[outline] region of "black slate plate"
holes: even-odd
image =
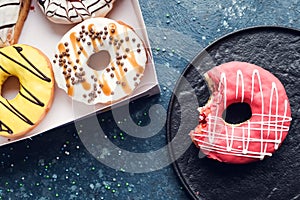
[[[283,27],[254,27],[241,30],[228,35],[218,40],[209,46],[203,51],[188,65],[177,83],[169,105],[167,124],[167,135],[171,157],[174,161],[174,168],[179,178],[186,189],[193,199],[210,200],[245,200],[262,199],[291,200],[300,199],[300,87],[300,31]],[[200,158],[198,149],[191,143],[187,132],[196,126],[198,117],[196,109],[199,105],[204,105],[208,99],[209,95],[208,89],[201,75],[214,66],[234,60],[249,62],[260,66],[268,70],[278,77],[285,87],[290,101],[293,118],[288,136],[281,147],[273,156],[262,161],[244,165],[233,165],[225,164],[206,158]],[[182,142],[173,142],[178,135],[182,138]],[[190,96],[186,100],[182,101],[182,96]],[[180,150],[187,149],[183,154],[180,154]],[[197,101],[192,101],[194,96]]]

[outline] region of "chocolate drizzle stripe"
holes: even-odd
[[[0,65],[0,69],[6,73],[10,75],[10,73]]]
[[[48,11],[45,13],[47,17],[48,16],[55,16],[64,18],[70,21],[71,21],[72,18],[76,18],[80,16],[79,15],[69,16],[68,13],[72,10],[76,8],[72,7],[71,8],[67,10],[62,6],[61,5],[54,2],[52,2],[52,3],[47,6],[49,7],[50,5],[54,5],[59,7],[65,11],[66,12],[66,16],[58,14],[57,12],[56,14],[56,10],[52,11]],[[44,9],[45,11],[45,8]]]
[[[0,9],[1,7],[12,6],[18,6],[21,4],[19,3],[15,2],[17,3],[8,3],[0,5]]]
[[[0,26],[0,29],[10,28],[14,27],[16,23],[11,23],[13,24],[6,24],[2,26]]]
[[[46,14],[46,16],[56,16],[68,19],[68,17],[66,16],[61,15],[56,13],[56,11],[48,11],[44,14]]]
[[[19,94],[29,101],[33,103],[34,104],[39,105],[37,106],[43,107],[46,105],[42,102],[27,89],[22,85],[21,86],[27,94],[29,94],[30,97],[28,97],[25,95],[20,91]]]
[[[14,45],[14,47],[20,55],[34,70],[34,71],[30,69],[26,66],[14,59],[4,53],[0,51],[0,55],[2,55],[10,60],[14,62],[20,66],[24,68],[39,78],[45,81],[50,82],[51,82],[51,79],[49,78],[37,69],[37,67],[35,67],[22,53],[17,49],[22,47],[15,47]]]
[[[79,15],[70,16],[66,16],[62,15],[56,13],[56,11],[47,11],[46,14],[46,16],[54,16],[61,17],[66,19],[70,21],[70,19],[79,17]],[[50,15],[49,14],[50,12]]]
[[[108,7],[110,7],[110,4],[108,3],[111,3],[111,0],[108,2],[106,0],[106,4],[105,4],[97,9],[94,10],[90,13],[93,14],[99,10],[102,9],[107,6]],[[88,9],[98,3],[99,2],[95,2],[95,3],[90,5],[90,6],[87,7]]]
[[[21,47],[19,47],[13,46],[23,59],[33,68],[34,68],[35,71],[39,73],[37,74],[41,74],[39,75],[43,77],[41,79],[48,82],[52,82],[50,81],[52,80],[45,75],[35,66],[31,63],[32,62],[28,60],[26,56],[25,56],[20,52],[24,49]]]
[[[2,105],[15,115],[23,121],[28,124],[32,126],[33,125],[35,124],[32,122],[24,115],[12,105],[10,104],[8,100],[6,100],[6,101],[8,105],[7,105],[1,101],[0,102]]]
[[[41,0],[37,0],[38,4],[43,8],[43,11],[45,11],[45,2],[44,2]]]
[[[81,18],[87,16],[89,16],[102,9],[105,7],[111,8],[110,3],[113,1],[111,0],[105,0],[105,4],[99,7],[98,7],[90,12],[89,9],[94,6],[100,2],[100,0],[96,1],[88,6],[87,7],[80,1],[74,0],[76,1],[70,1],[72,6],[68,9],[67,9],[60,4],[59,4],[55,2],[50,2],[50,4],[49,3],[46,9],[45,4],[39,1],[38,2],[43,8],[46,15],[47,16],[51,17],[55,16],[60,17],[66,19],[70,21],[74,18],[80,17]],[[56,10],[58,9],[52,10],[48,10],[48,9],[50,5],[53,6],[54,5],[60,8],[66,12],[65,16],[61,14],[56,13]],[[74,10],[75,8],[76,13],[81,10],[85,11],[87,13],[80,13],[76,15],[72,15],[72,16],[69,15],[70,11]],[[78,8],[73,5],[72,2],[77,2],[82,4],[86,9],[84,8]]]
[[[99,1],[95,1],[95,2],[88,6],[87,8],[88,10],[92,7],[99,3]],[[111,3],[111,0],[110,1],[105,3],[105,4],[100,7],[101,8],[103,8],[107,6],[109,7],[109,3]]]
[[[9,134],[13,134],[13,132],[11,128],[7,126],[4,122],[0,121],[0,132],[7,132]]]

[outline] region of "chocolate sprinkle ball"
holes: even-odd
[[[143,42],[135,32],[128,26],[106,18],[93,18],[80,23],[65,34],[57,46],[56,53],[53,60],[54,72],[58,85],[61,88],[74,100],[82,102],[91,105],[99,103],[111,103],[130,95],[139,84],[143,75],[147,61],[147,54]],[[108,66],[97,66],[92,68],[88,64],[89,60],[92,55],[102,51],[107,52],[110,57]],[[102,59],[100,56],[96,59]]]

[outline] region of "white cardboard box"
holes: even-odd
[[[130,99],[135,99],[144,96],[150,96],[160,92],[150,47],[145,25],[140,8],[138,0],[117,0],[114,5],[114,7],[107,17],[113,19],[122,21],[134,28],[136,32],[142,39],[149,50],[150,54],[144,75],[141,82],[132,95],[125,99],[111,105],[103,105],[99,104],[95,106],[89,106],[74,101],[62,90],[55,86],[55,94],[53,104],[50,110],[46,116],[38,126],[22,138],[10,140],[0,136],[0,146],[15,142],[21,140],[32,137],[41,133],[88,115],[96,112],[100,112],[108,109],[112,106],[118,106]],[[52,23],[43,15],[35,0],[32,0],[32,8],[24,25],[19,43],[27,44],[36,47],[46,54],[51,61],[53,57],[56,45],[64,34],[75,25],[64,25]],[[74,112],[74,107],[79,108]]]

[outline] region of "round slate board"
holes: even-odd
[[[169,105],[167,124],[167,135],[170,153],[176,173],[184,186],[193,199],[210,200],[215,200],[220,199],[224,200],[283,199],[300,199],[300,111],[300,31],[283,27],[254,27],[241,30],[225,36],[212,44],[204,50],[188,65],[177,83]],[[178,149],[183,149],[184,143],[176,142],[171,142],[177,135],[181,135],[184,141],[190,141],[188,131],[193,129],[197,124],[198,115],[196,109],[206,103],[209,97],[209,92],[202,75],[211,68],[220,64],[234,60],[252,63],[262,67],[268,70],[276,76],[284,85],[291,104],[292,114],[293,118],[288,136],[279,149],[273,156],[262,161],[244,165],[231,165],[218,162],[199,155],[199,149],[195,145],[190,142],[182,155],[178,155]],[[191,100],[180,101],[181,96],[192,93],[196,98],[196,102]],[[185,120],[191,123],[186,123],[184,129],[180,128]]]

